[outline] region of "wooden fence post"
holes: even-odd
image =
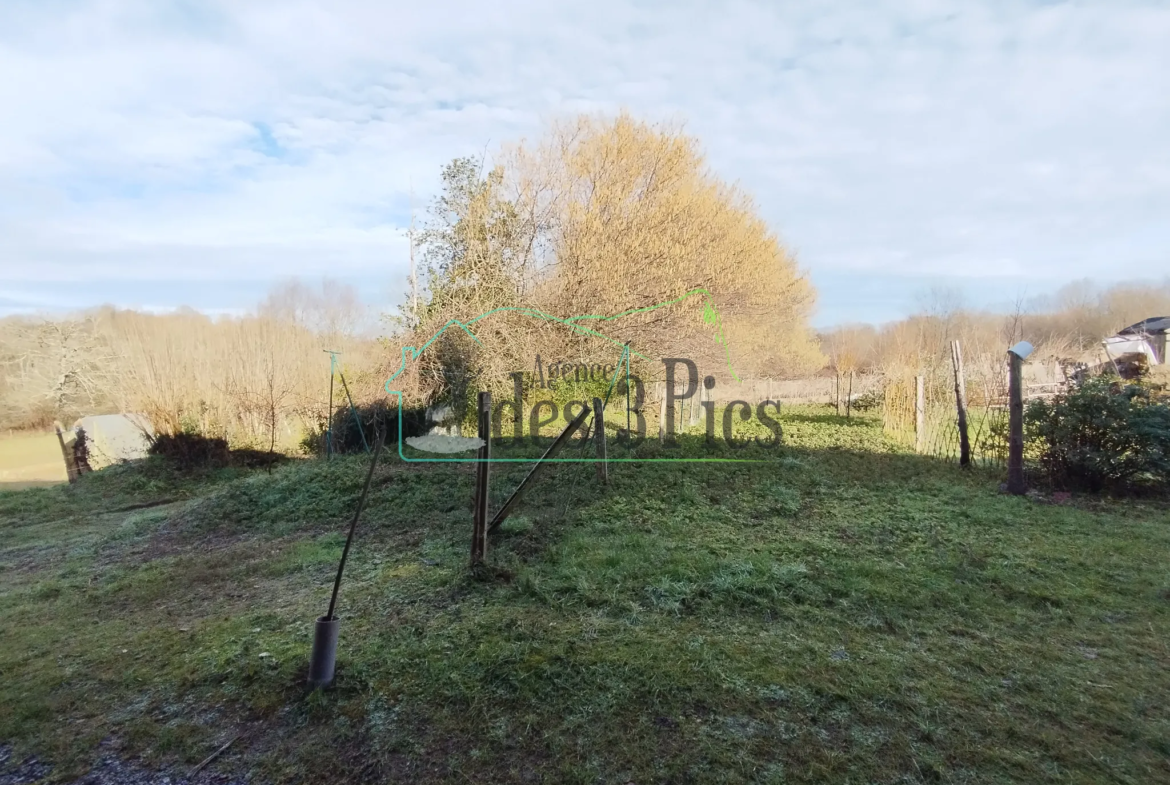
[[[491,452],[491,393],[486,391],[478,394],[478,434],[483,443],[478,452],[478,460],[476,472],[473,519],[473,536],[471,548],[471,563],[472,567],[483,563],[487,556],[489,491],[490,477],[489,471]]]
[[[597,459],[597,476],[599,484],[607,486],[608,480],[606,437],[604,423],[604,405],[600,398],[594,397],[593,402],[595,435]]]
[[[1032,347],[1029,343],[1022,341],[1009,349],[1009,444],[1007,489],[1010,494],[1023,495],[1027,490],[1025,481],[1023,461],[1023,400],[1022,361],[1032,352]]]
[[[664,382],[657,386],[660,391],[659,422],[659,439],[661,445],[665,442],[666,414],[666,383]]]
[[[332,431],[333,418],[334,414],[333,405],[334,379],[335,355],[330,353],[331,357],[330,372],[329,405],[327,416],[326,445],[325,456],[327,460],[332,458],[334,441]]]
[[[915,452],[920,454],[925,451],[925,408],[924,375],[916,375],[915,380]]]
[[[854,372],[850,369],[848,376],[848,389],[846,401],[846,416],[848,420],[851,416],[851,408],[852,388]]]
[[[66,469],[68,482],[73,483],[77,481],[79,473],[71,449],[66,445],[60,425],[56,425],[55,428]]]
[[[960,468],[969,468],[971,460],[971,450],[968,429],[966,406],[965,380],[962,359],[960,341],[954,340],[951,345],[955,388],[958,426],[960,445]]]

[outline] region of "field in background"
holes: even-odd
[[[11,433],[0,433],[0,490],[14,490],[51,485],[67,482],[66,470],[56,433],[37,433],[15,432]]]
[[[884,435],[876,411],[845,420],[826,407],[792,407],[782,417],[787,447],[772,461],[756,464],[614,464],[604,491],[589,464],[552,466],[490,546],[488,575],[474,579],[467,570],[474,471],[467,465],[407,465],[392,456],[378,469],[341,592],[341,636],[337,684],[323,693],[303,687],[313,621],[324,609],[349,518],[365,477],[365,456],[299,461],[274,469],[178,476],[154,460],[86,474],[76,485],[0,494],[0,741],[53,762],[58,779],[83,774],[98,755],[116,754],[178,778],[237,734],[244,734],[194,782],[212,782],[225,771],[271,782],[856,783],[1145,783],[1170,780],[1170,648],[1170,509],[1162,501],[1052,500],[998,494],[999,473],[907,453]],[[493,466],[492,507],[498,507],[530,465]]]

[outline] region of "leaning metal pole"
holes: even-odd
[[[317,619],[309,670],[309,682],[316,686],[325,686],[332,682],[334,674],[339,627],[339,621],[335,614],[337,600],[344,570],[351,547],[357,524],[369,493],[373,474],[381,452],[385,437],[386,429],[384,425],[379,432],[375,450],[358,504],[351,522],[336,575],[327,614]]]

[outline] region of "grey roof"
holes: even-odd
[[[1121,335],[1134,335],[1163,333],[1170,332],[1170,316],[1161,316],[1159,317],[1151,317],[1121,330],[1116,334]]]

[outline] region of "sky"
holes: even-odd
[[[969,305],[997,307],[1083,277],[1101,282],[1170,276],[1170,2],[987,2],[927,0],[836,2],[560,2],[540,1],[396,3],[380,0],[186,2],[179,0],[0,0],[0,314],[61,311],[102,304],[159,309],[188,305],[213,313],[241,313],[281,279],[330,277],[357,285],[370,305],[388,310],[403,298],[412,194],[420,210],[435,193],[442,164],[457,156],[489,154],[501,143],[536,135],[547,120],[570,113],[628,110],[641,118],[681,123],[702,142],[714,172],[751,192],[763,217],[793,251],[819,291],[815,324],[893,320],[913,310],[929,287],[961,288]]]

